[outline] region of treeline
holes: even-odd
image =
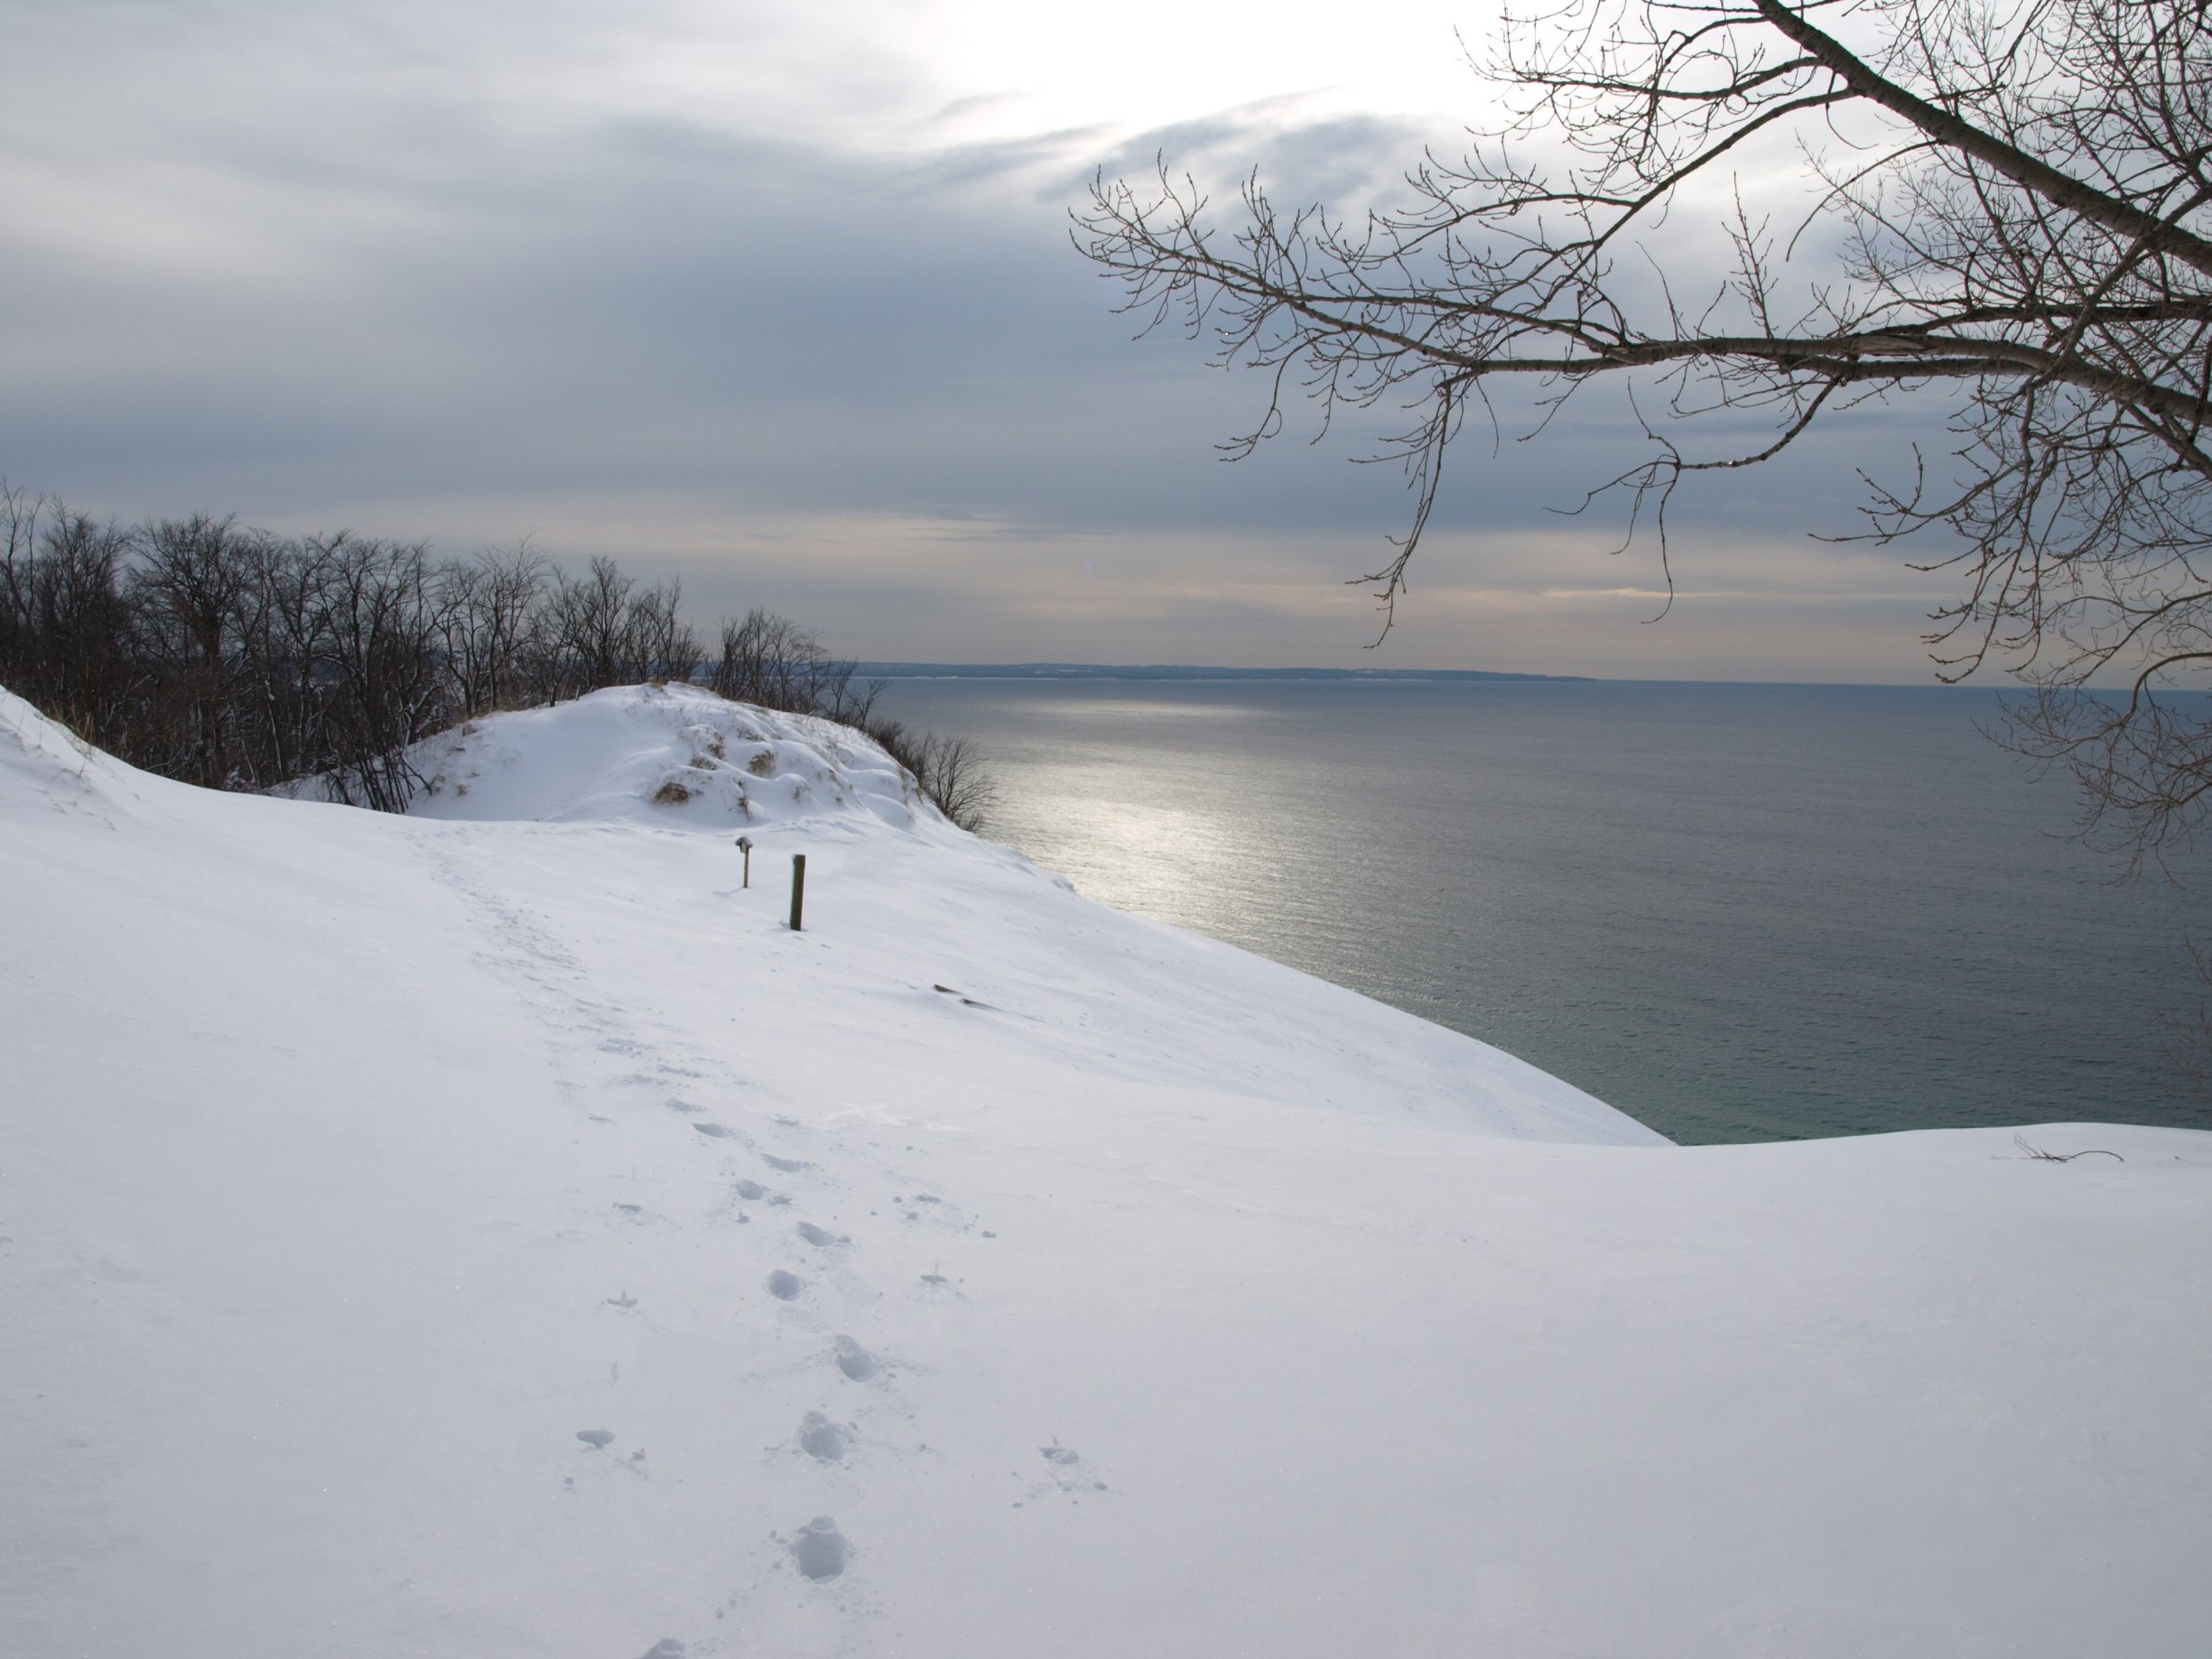
[[[403,810],[423,781],[405,755],[413,743],[478,714],[567,700],[606,686],[656,680],[702,684],[729,698],[863,727],[913,772],[923,791],[958,824],[976,828],[993,794],[967,741],[912,732],[873,711],[883,684],[861,681],[802,626],[759,609],[720,622],[712,654],[680,614],[681,583],[643,584],[604,556],[573,578],[525,547],[460,560],[433,558],[427,545],[350,536],[283,537],[202,515],[123,527],[0,483],[0,682],[102,748],[145,769],[212,788],[255,790],[320,774],[335,798],[381,810]]]

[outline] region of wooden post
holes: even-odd
[[[753,843],[748,837],[740,835],[734,843],[740,849],[743,855],[743,873],[742,887],[749,890],[749,857]]]
[[[791,904],[789,924],[793,931],[801,931],[806,858],[804,854],[794,854]]]

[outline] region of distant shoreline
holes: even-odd
[[[1594,676],[1473,670],[1386,668],[1270,667],[1252,668],[1178,665],[1127,666],[1066,663],[977,664],[862,661],[855,665],[855,674],[862,677],[893,679],[1074,680],[1106,681],[1312,681],[1390,682],[1417,681],[1594,683]]]

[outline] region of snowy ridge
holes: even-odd
[[[1509,1056],[1221,946],[1103,909],[911,802],[888,760],[851,733],[639,689],[487,722],[425,759],[441,786],[413,818],[193,791],[94,756],[0,693],[0,1321],[1,1653],[113,1655],[561,1655],[1601,1654],[2194,1654],[2211,1610],[2212,1135],[2106,1126],[2040,1126],[2029,1144],[2115,1154],[2057,1164],[2023,1156],[2009,1133],[1946,1132],[1770,1147],[1680,1149]],[[790,853],[809,855],[808,931],[781,926]],[[755,839],[750,891],[730,841]]]
[[[602,691],[561,707],[518,712],[472,723],[417,746],[410,757],[428,783],[411,815],[452,820],[629,821],[720,828],[803,820],[858,807],[899,828],[941,818],[897,762],[862,732],[823,720],[735,704],[689,686],[648,686]]]

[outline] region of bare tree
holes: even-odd
[[[550,567],[525,541],[508,553],[485,549],[472,562],[446,564],[436,573],[443,654],[464,715],[508,707],[523,694],[525,672]]]
[[[601,555],[590,559],[585,576],[572,580],[558,579],[551,596],[553,631],[556,644],[560,678],[554,696],[579,694],[624,682],[627,650],[626,625],[635,579],[623,573],[615,558]]]
[[[250,574],[237,599],[240,664],[233,683],[239,705],[236,718],[246,761],[245,783],[264,788],[299,778],[324,765],[330,751],[333,676],[328,671],[331,632],[337,618],[325,592],[342,538],[292,541],[257,534],[250,539]]]
[[[1997,661],[2036,690],[2012,715],[2018,746],[2074,769],[2098,828],[2137,860],[2199,828],[2212,797],[2212,721],[2188,697],[2212,666],[2212,32],[2204,5],[2167,0],[1569,0],[1538,17],[1510,17],[1493,63],[1503,113],[1455,160],[1429,154],[1408,174],[1409,207],[1351,218],[1277,205],[1255,174],[1227,230],[1188,177],[1095,183],[1077,238],[1148,327],[1173,321],[1215,340],[1222,361],[1259,367],[1274,388],[1261,419],[1231,451],[1244,452],[1281,426],[1287,385],[1335,409],[1405,406],[1412,415],[1389,448],[1406,463],[1416,505],[1392,556],[1367,577],[1389,620],[1436,501],[1445,452],[1500,376],[1533,378],[1545,423],[1586,382],[1612,376],[1643,384],[1648,454],[1592,493],[1622,496],[1631,536],[1651,526],[1664,567],[1667,505],[1685,480],[1771,460],[1826,415],[1860,399],[1932,391],[1949,399],[1954,455],[1872,488],[1870,538],[1882,542],[1942,527],[1962,538],[1922,566],[1954,570],[1961,586],[1928,636],[1944,679]],[[1696,294],[1648,275],[1668,210],[1718,200],[1731,258],[1724,276]],[[1812,271],[1792,273],[1801,226],[1771,227],[1735,183],[1779,166],[1802,174],[1826,222]],[[1679,422],[1749,413],[1771,422],[1768,434],[1739,449],[1690,453]]]
[[[883,683],[857,680],[857,664],[834,657],[812,632],[787,618],[757,606],[741,618],[723,618],[720,631],[720,655],[707,683],[720,695],[780,710],[817,715],[856,727],[867,728]]]
[[[37,538],[40,518],[47,505],[44,498],[0,480],[0,678],[21,683],[35,653],[33,589],[38,560]]]
[[[639,682],[650,680],[690,683],[705,655],[691,628],[680,619],[682,581],[672,578],[668,582],[638,591],[631,598],[625,615],[626,679]]]
[[[230,783],[237,764],[233,683],[238,668],[239,600],[252,590],[250,543],[229,520],[200,514],[184,518],[161,520],[147,527],[130,580],[134,601],[162,663],[161,681],[169,697],[166,723],[181,748],[172,773],[209,788]]]
[[[791,620],[757,606],[741,618],[723,618],[720,631],[720,655],[709,681],[711,688],[724,698],[780,708],[790,707],[791,687],[798,662],[827,655],[816,641]]]
[[[144,694],[154,678],[143,659],[143,632],[125,590],[125,573],[133,541],[130,534],[47,499],[0,485],[0,679],[90,741],[121,751],[141,740],[145,731]]]
[[[333,798],[382,811],[403,811],[422,782],[406,750],[450,724],[455,713],[437,648],[441,629],[435,585],[423,546],[339,536],[321,546],[326,573],[321,588],[328,612],[324,657],[331,684],[327,784]]]

